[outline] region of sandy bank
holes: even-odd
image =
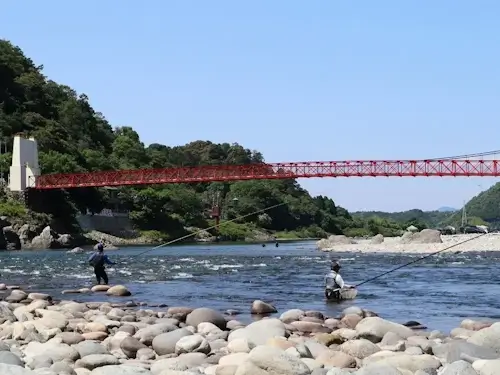
[[[404,375],[429,374],[499,374],[500,362],[498,356],[500,333],[496,323],[465,320],[448,335],[437,331],[427,332],[417,322],[400,324],[378,317],[376,313],[353,306],[347,308],[338,316],[326,316],[320,311],[307,311],[296,309],[280,312],[273,306],[259,300],[247,307],[261,318],[247,325],[239,321],[233,316],[209,308],[169,307],[153,309],[137,309],[135,303],[78,303],[71,301],[53,301],[48,294],[26,292],[3,285],[1,289],[4,296],[0,309],[3,322],[0,327],[0,375],[216,375],[220,374],[247,375],[351,375],[391,374]],[[263,318],[263,313],[276,314],[269,318]]]
[[[323,251],[356,252],[383,252],[406,253],[429,253],[441,250],[464,241],[478,236],[478,234],[462,234],[458,235],[441,235],[442,243],[401,243],[402,237],[392,237],[384,238],[382,243],[374,243],[372,239],[350,239],[353,243],[336,243],[332,241],[328,243],[325,241],[318,241],[318,248]],[[463,252],[470,251],[500,251],[500,233],[491,233],[486,235],[454,247],[449,251],[454,252],[459,251]]]

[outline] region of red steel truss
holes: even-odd
[[[274,163],[239,165],[227,165],[167,168],[163,169],[146,169],[92,172],[68,174],[48,174],[37,177],[33,187],[37,189],[48,189],[115,186],[160,184],[173,183],[186,183],[267,179],[309,178],[316,177],[463,177],[500,177],[500,160],[461,160],[445,159],[443,160],[368,161],[297,162],[293,163]]]

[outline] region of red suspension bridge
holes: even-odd
[[[280,179],[326,177],[338,178],[344,177],[500,177],[500,160],[492,159],[472,159],[474,158],[500,154],[500,150],[483,153],[444,158],[423,160],[391,160],[303,162],[287,163],[265,163],[242,165],[222,165],[187,167],[90,172],[66,174],[47,174],[36,177],[32,187],[36,189],[51,189],[93,187],[180,183],[189,183],[267,179]]]

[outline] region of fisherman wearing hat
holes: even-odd
[[[101,241],[97,246],[98,251],[92,254],[88,260],[89,264],[94,267],[94,272],[97,280],[97,284],[101,284],[101,278],[106,286],[108,283],[108,277],[105,270],[105,264],[113,265],[117,264],[109,260],[108,256],[104,254],[104,246]]]
[[[329,273],[325,277],[325,295],[328,300],[340,300],[340,289],[345,288],[354,288],[354,286],[350,286],[345,284],[343,279],[339,272],[341,268],[340,264],[336,261],[332,261],[331,265],[331,269]]]

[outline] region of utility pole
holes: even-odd
[[[212,214],[211,216],[215,219],[216,229],[215,227],[216,232],[219,232],[219,227],[221,214],[220,199],[220,191],[216,191],[216,192],[213,197],[212,202]]]
[[[467,219],[466,206],[466,202],[464,201],[462,212],[462,221],[461,225],[464,229],[467,224]]]

